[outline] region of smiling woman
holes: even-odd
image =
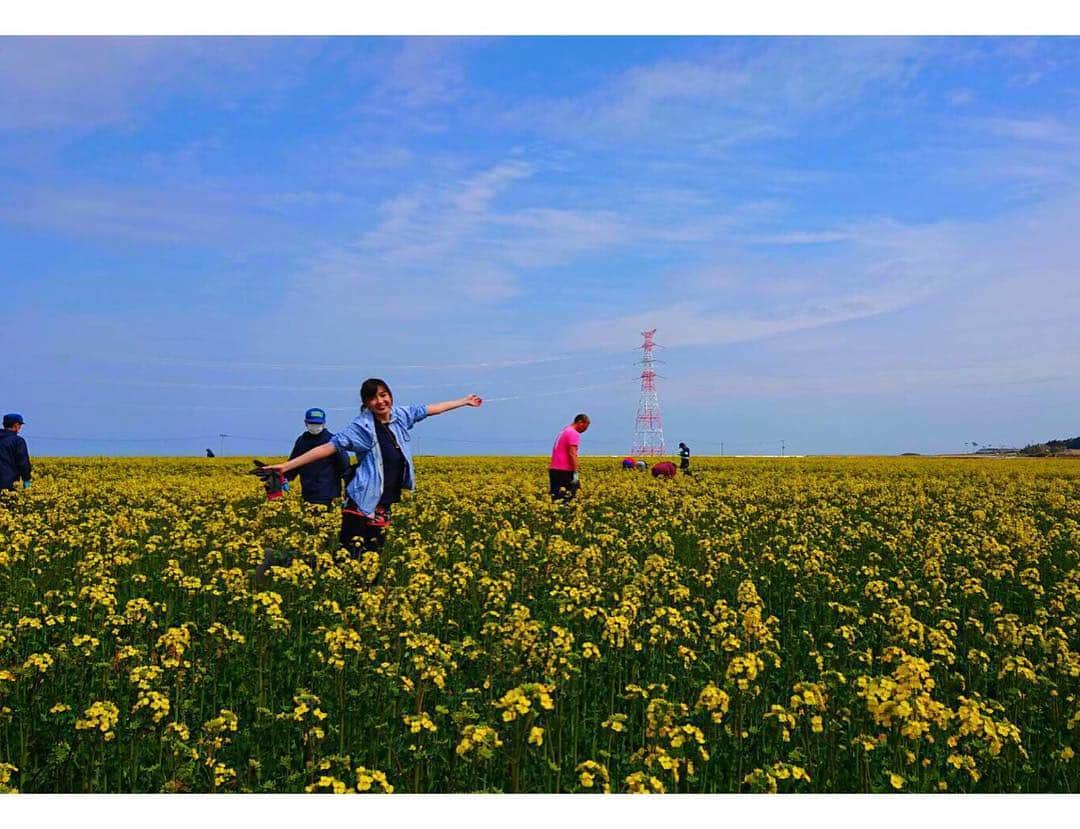
[[[340,451],[356,453],[357,461],[348,481],[339,538],[341,544],[355,559],[363,550],[379,552],[385,544],[386,531],[390,524],[392,506],[401,499],[402,488],[415,488],[410,433],[415,424],[428,417],[463,407],[479,407],[483,400],[473,393],[454,400],[424,405],[394,406],[392,394],[386,382],[378,378],[368,378],[362,385],[360,394],[363,406],[361,413],[346,427],[334,435],[329,442],[313,449],[292,460],[269,468],[283,476],[305,465],[331,456]]]

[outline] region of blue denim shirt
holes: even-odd
[[[367,515],[373,515],[383,491],[383,461],[375,429],[374,415],[369,409],[363,409],[360,414],[346,427],[334,434],[330,441],[340,450],[357,454],[359,465],[355,476],[346,489],[346,493],[357,505],[360,511]],[[397,440],[405,459],[403,486],[411,490],[415,488],[413,469],[410,431],[414,425],[428,416],[426,406],[420,405],[392,406],[389,427]]]

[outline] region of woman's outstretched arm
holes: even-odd
[[[475,394],[470,394],[459,399],[429,404],[426,407],[427,415],[430,416],[436,415],[462,407],[478,407],[482,405],[482,399]]]
[[[312,462],[335,455],[338,449],[333,442],[328,441],[282,464],[270,465],[264,468],[273,470],[285,476],[293,470]]]

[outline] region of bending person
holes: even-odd
[[[356,474],[347,485],[339,541],[355,558],[361,550],[381,550],[385,542],[386,529],[390,525],[392,505],[401,499],[402,488],[415,489],[415,479],[409,433],[415,424],[428,417],[463,407],[479,407],[483,400],[474,393],[455,400],[423,405],[395,406],[389,386],[381,379],[369,378],[361,386],[362,411],[354,420],[325,443],[285,463],[267,467],[284,475],[308,464],[331,457],[341,451],[355,453],[358,460]]]
[[[674,463],[669,461],[665,461],[654,464],[651,471],[653,477],[662,477],[666,479],[673,479],[676,475],[676,468]]]

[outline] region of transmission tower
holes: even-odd
[[[665,447],[662,418],[656,388],[656,373],[654,369],[655,360],[653,354],[656,344],[653,339],[656,329],[642,332],[644,339],[642,347],[644,357],[637,363],[642,365],[640,397],[635,420],[632,454],[652,456],[665,454]]]

